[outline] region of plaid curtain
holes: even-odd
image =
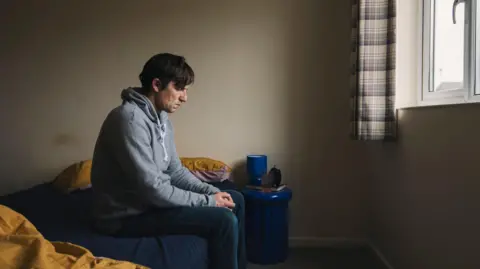
[[[352,31],[352,85],[351,98],[352,112],[351,116],[352,132],[352,138],[359,140],[390,140],[396,138],[395,95],[395,70],[396,0],[353,0],[352,7],[352,16],[353,20]]]

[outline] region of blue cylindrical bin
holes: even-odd
[[[247,158],[247,172],[249,177],[249,181],[251,185],[260,186],[262,183],[262,178],[267,172],[267,156],[265,155],[248,155]]]
[[[289,246],[288,240],[289,234],[289,202],[292,197],[292,191],[286,188],[278,192],[265,192],[249,189],[243,191],[246,205],[245,214],[245,220],[247,257],[250,263],[268,265],[282,262],[287,259]]]

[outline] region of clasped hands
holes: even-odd
[[[235,207],[235,203],[234,203],[232,198],[230,194],[226,192],[219,192],[217,193],[216,193],[214,197],[215,197],[216,205],[218,207],[224,207],[229,209],[233,209]]]

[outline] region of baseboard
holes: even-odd
[[[394,269],[394,267],[390,264],[386,258],[376,245],[371,242],[368,243],[368,244],[373,251],[386,267],[386,268],[390,269]]]
[[[290,247],[330,247],[339,248],[352,247],[365,246],[369,246],[369,243],[367,239],[359,238],[338,238],[334,237],[332,238],[310,237],[289,237],[289,243]]]

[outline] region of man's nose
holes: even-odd
[[[181,92],[183,93],[180,95],[180,101],[185,102],[187,102],[188,97],[187,95],[187,91],[185,89]]]

